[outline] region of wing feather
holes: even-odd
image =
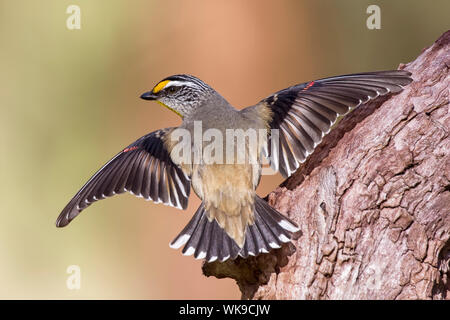
[[[163,138],[172,128],[168,128],[153,132],[141,138],[123,150],[96,172],[72,199],[62,211],[56,222],[57,227],[64,227],[84,209],[94,202],[127,191],[133,194],[156,202],[160,202],[180,208],[186,209],[190,190],[190,177],[185,174],[180,167],[173,163],[165,147]]]
[[[266,98],[254,107],[266,110],[261,112],[270,114],[269,125],[271,129],[279,129],[279,143],[277,149],[272,148],[273,140],[269,134],[267,154],[272,167],[286,177],[292,174],[322,140],[329,131],[338,118],[346,114],[352,109],[377,97],[391,93],[398,93],[408,84],[412,81],[410,72],[401,70],[362,73],[326,78],[293,86],[278,92]]]

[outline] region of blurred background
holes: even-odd
[[[140,94],[151,89],[159,80],[171,74],[188,73],[196,75],[215,88],[234,105],[241,107],[251,105],[275,91],[294,84],[333,75],[397,68],[399,64],[411,61],[450,27],[450,2],[446,0],[422,1],[418,0],[274,1],[251,0],[214,1],[66,0],[24,1],[0,0],[0,7],[0,143],[1,196],[0,207],[0,299],[233,299],[241,297],[234,281],[203,277],[200,262],[169,248],[168,244],[186,224],[199,204],[197,197],[192,194],[188,210],[182,211],[142,200],[127,194],[95,203],[66,228],[57,229],[53,223],[63,207],[97,169],[119,151],[137,138],[158,128],[178,125],[181,121],[176,115],[154,103],[138,99]],[[366,27],[367,7],[376,3],[381,9],[381,30],[370,30]],[[81,8],[81,30],[70,30],[66,27],[67,7],[74,4]],[[81,286],[79,290],[69,290],[66,285],[69,275],[66,271],[69,265],[78,265],[81,271]],[[264,176],[257,193],[264,196],[282,182],[282,177]]]

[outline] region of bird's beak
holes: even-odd
[[[150,92],[147,92],[141,95],[140,98],[146,100],[156,100],[157,98],[157,97],[152,91],[148,91]]]

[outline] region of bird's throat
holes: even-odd
[[[155,101],[164,107],[170,110],[175,113],[182,118],[184,117],[177,111],[171,108],[165,104],[157,100]]]

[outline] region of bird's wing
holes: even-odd
[[[401,91],[403,87],[411,82],[410,73],[402,70],[387,71],[363,73],[331,77],[296,85],[280,91],[266,98],[253,107],[260,113],[268,115],[270,129],[278,129],[279,141],[279,148],[272,148],[271,135],[268,140],[268,158],[273,169],[279,170],[282,175],[286,177],[290,176],[299,166],[311,154],[322,139],[330,130],[337,118],[346,114],[352,109],[376,97]]]
[[[57,227],[64,227],[84,209],[94,202],[108,197],[128,191],[137,196],[183,209],[187,207],[190,190],[190,178],[171,159],[165,147],[163,138],[172,128],[167,128],[155,131],[142,137],[124,149],[97,171],[65,207],[56,221]]]

